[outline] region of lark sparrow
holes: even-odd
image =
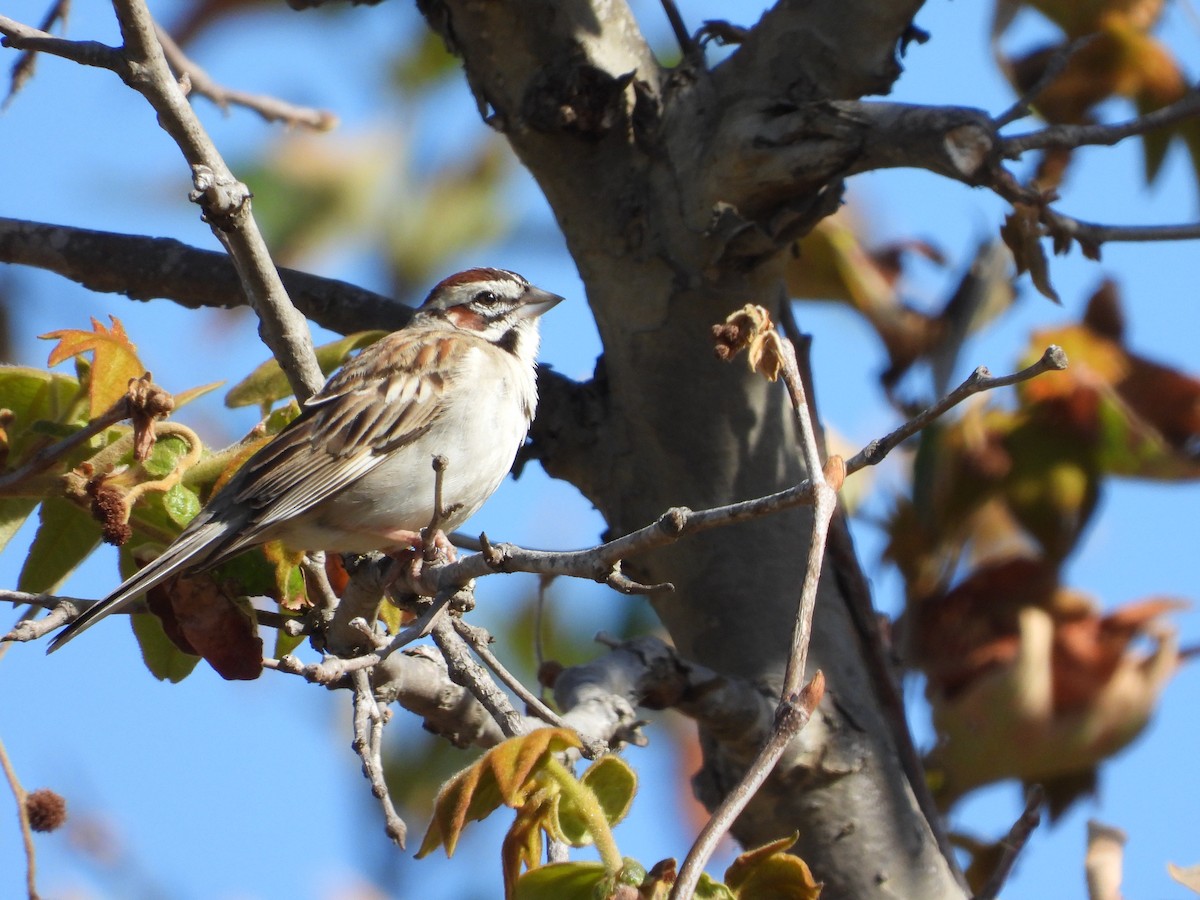
[[[305,403],[301,415],[249,459],[162,554],[64,629],[48,647],[54,650],[173,575],[213,566],[257,545],[277,539],[296,549],[360,553],[412,546],[434,514],[434,456],[444,456],[443,505],[450,513],[441,527],[452,530],[478,510],[507,474],[529,427],[536,408],[535,358],[539,341],[537,318],[563,298],[531,286],[522,276],[503,270],[479,267],[449,277],[435,287],[407,326],[365,349],[330,378],[321,390]]]

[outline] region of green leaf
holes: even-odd
[[[587,794],[600,808],[609,824],[613,825],[622,820],[628,812],[637,786],[636,774],[621,758],[608,754],[595,761],[584,773],[580,779],[581,785],[587,789]],[[557,823],[562,838],[574,846],[586,846],[593,840],[586,816],[570,796],[564,793],[557,804]]]
[[[581,782],[594,793],[610,825],[618,824],[627,814],[637,789],[637,777],[635,772],[623,759],[614,755],[606,755],[595,761],[583,774]]]
[[[796,842],[798,835],[793,835],[744,852],[725,871],[725,882],[740,900],[817,900],[823,885],[815,881],[808,867],[801,858],[787,852]]]
[[[706,873],[702,873],[698,881],[697,887],[693,897],[697,900],[736,900],[734,893],[724,884],[713,879]]]
[[[248,376],[231,389],[225,399],[226,406],[232,408],[251,405],[258,405],[266,410],[276,401],[292,395],[291,387],[277,361],[270,359],[259,366]],[[323,374],[328,375],[344,363],[351,353],[375,342],[386,335],[386,331],[373,330],[354,333],[316,349],[317,360]]]
[[[21,527],[39,503],[38,499],[26,498],[6,498],[0,500],[0,551],[4,548]]]
[[[81,388],[78,379],[31,368],[0,366],[0,409],[8,409],[13,417],[5,429],[9,451],[6,463],[7,467],[15,467],[30,449],[31,444],[45,440],[45,432],[36,427],[43,422],[78,425],[86,421],[86,406],[81,402]]]
[[[54,592],[70,574],[100,544],[100,527],[88,513],[62,497],[50,497],[42,503],[39,513],[40,523],[18,581],[18,590],[34,593]]]
[[[140,646],[145,664],[153,676],[161,681],[180,682],[192,672],[200,660],[199,656],[184,653],[169,639],[156,616],[147,613],[130,616],[134,633]]]
[[[155,478],[162,478],[173,472],[178,464],[180,458],[188,452],[188,444],[179,437],[170,436],[155,442],[150,456],[143,465],[146,472]]]
[[[528,871],[517,879],[514,900],[595,900],[595,891],[608,874],[602,863],[587,861],[552,863]]]
[[[172,520],[182,528],[188,524],[199,512],[202,507],[198,496],[195,492],[181,484],[176,484],[163,494],[163,504],[164,508]]]

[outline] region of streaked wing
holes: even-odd
[[[456,376],[457,364],[451,353],[451,339],[407,331],[390,335],[365,350],[341,370],[306,405],[302,415],[246,463],[230,485],[229,504],[251,510],[250,520],[233,543],[220,549],[223,559],[259,542],[263,532],[278,523],[295,518],[356,481],[386,460],[389,453],[415,440],[433,426],[441,413],[443,393]]]

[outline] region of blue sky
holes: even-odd
[[[386,868],[401,880],[387,888],[397,896],[495,897],[499,873],[497,829],[479,828],[460,849],[458,865],[393,857],[351,750],[346,699],[270,672],[254,683],[225,683],[203,667],[181,685],[158,684],[144,671],[127,625],[114,620],[52,659],[35,646],[16,646],[0,662],[0,734],[27,788],[50,785],[66,795],[78,822],[93,821],[119,845],[115,870],[81,862],[63,833],[39,838],[40,884],[47,897],[341,898]],[[34,81],[0,119],[0,214],[125,232],[166,235],[209,248],[216,244],[186,197],[188,169],[144,102],[108,73],[44,58]],[[427,153],[479,138],[473,103],[462,84],[446,88],[435,104],[413,111],[385,98],[380,60],[420,22],[408,4],[253,20],[205,34],[191,52],[223,82],[337,110],[343,135],[364,134],[383,119],[407,116]],[[1185,668],[1165,694],[1160,713],[1140,741],[1104,769],[1099,800],[1082,803],[1057,826],[1040,830],[1019,862],[1008,896],[1083,898],[1084,822],[1093,816],[1128,831],[1125,894],[1172,899],[1190,895],[1166,876],[1166,861],[1189,865],[1200,857],[1190,829],[1200,778],[1187,763],[1200,739],[1192,714],[1200,699],[1195,670]],[[1028,288],[1001,327],[966,346],[961,366],[1010,370],[1032,329],[1073,320],[1103,274],[1118,276],[1125,293],[1131,344],[1147,355],[1194,371],[1200,309],[1195,298],[1198,254],[1188,245],[1110,245],[1099,266],[1074,254],[1051,264],[1064,307],[1055,308]],[[0,286],[15,280],[25,301],[11,324],[18,363],[43,366],[49,346],[33,336],[53,329],[85,327],[89,316],[119,315],[158,379],[173,390],[218,380],[235,381],[266,356],[249,315],[229,317],[91,294],[51,275],[0,269]],[[1069,568],[1069,581],[1111,606],[1155,593],[1195,598],[1198,580],[1194,560],[1198,486],[1122,482],[1108,485],[1100,514]],[[932,241],[961,263],[1004,218],[1003,202],[919,171],[861,176],[852,183],[852,198],[877,239],[917,236]],[[507,194],[523,233],[543,236],[536,242],[511,239],[455,262],[504,265],[569,298],[545,320],[542,358],[572,378],[589,375],[599,348],[574,268],[531,179],[520,175]],[[972,4],[934,1],[916,19],[934,40],[911,48],[895,99],[1005,109],[1013,98],[987,55],[987,12]],[[825,420],[854,444],[863,444],[897,424],[875,387],[883,353],[865,324],[843,309],[808,303],[796,308],[801,325],[812,334],[818,397]],[[1140,148],[1132,144],[1085,153],[1065,192],[1062,208],[1083,218],[1129,222],[1187,222],[1196,216],[1198,190],[1182,154],[1173,151],[1162,180],[1149,192],[1140,187]],[[603,523],[574,490],[531,470],[518,482],[509,481],[469,527],[533,546],[583,546],[594,542]],[[663,812],[677,779],[652,727],[650,749],[627,752],[644,782],[631,820],[616,832],[624,851],[647,862],[686,853],[691,825]],[[579,634],[593,633],[630,600],[593,585],[557,585],[551,595]],[[275,135],[247,111],[227,116],[198,100],[202,117],[228,160],[242,160]],[[955,824],[994,838],[1019,812],[1018,790],[1005,784],[973,795],[957,811]],[[224,410],[218,394],[189,408],[186,419],[215,445],[233,439],[254,424],[253,412]],[[896,611],[900,581],[877,563],[879,536],[865,524],[856,533],[881,608]],[[12,816],[0,812],[0,897],[20,893],[23,864]],[[64,589],[82,596],[100,596],[117,580],[112,554],[98,554]],[[485,623],[532,586],[530,578],[489,578],[477,613]],[[311,262],[314,271],[380,288],[374,274],[346,249]],[[72,19],[71,36],[117,42],[110,10],[86,4]],[[1167,31],[1183,60],[1196,60],[1200,38],[1194,21],[1173,5]],[[912,286],[914,302],[934,304],[945,293],[947,276],[919,266]],[[634,4],[643,26],[665,47],[669,36],[658,4]],[[14,585],[22,556],[19,540],[0,556],[0,584]],[[716,3],[684,4],[689,23],[730,13]],[[28,23],[41,18],[40,4],[16,0],[5,13]],[[1197,644],[1200,626],[1192,611],[1178,617],[1184,644]],[[418,726],[403,714],[389,729],[394,740]],[[929,729],[913,702],[917,739],[928,743]],[[154,10],[168,24],[179,8],[161,3]]]

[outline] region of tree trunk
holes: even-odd
[[[706,508],[787,488],[805,477],[787,398],[781,387],[713,356],[710,327],[747,302],[761,304],[780,322],[785,306],[781,251],[839,203],[842,184],[827,171],[781,170],[760,134],[777,116],[817,102],[886,91],[899,71],[893,52],[919,3],[886,4],[832,0],[780,4],[755,27],[745,44],[720,66],[661,69],[622,2],[424,0],[422,11],[464,61],[467,77],[486,117],[507,136],[548,197],[581,274],[605,349],[593,383],[562,394],[575,400],[535,426],[535,448],[550,474],[571,480],[597,505],[615,536],[647,523],[673,505]],[[963,896],[900,765],[902,751],[867,663],[865,647],[832,558],[818,600],[811,659],[826,673],[829,688],[818,712],[734,829],[739,841],[752,846],[799,831],[798,851],[834,898]],[[696,536],[631,563],[639,580],[673,582],[675,590],[652,600],[680,653],[718,671],[777,686],[782,678],[801,582],[811,517],[801,510]],[[696,788],[708,806],[717,803],[747,763],[709,734],[701,736],[706,758]],[[791,134],[788,149],[818,154],[827,134]]]

